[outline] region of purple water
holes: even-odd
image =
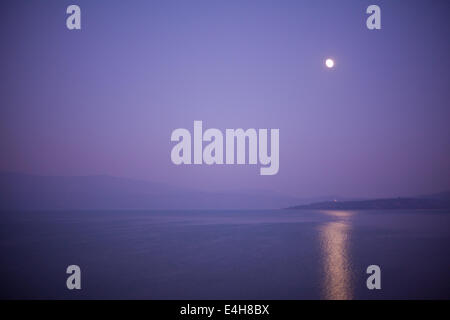
[[[0,228],[0,251],[1,255],[0,278],[1,283],[0,298],[48,298],[71,299],[81,298],[96,299],[124,298],[155,299],[360,299],[450,298],[450,212],[438,211],[305,211],[274,210],[270,211],[95,211],[73,212],[3,212]],[[69,291],[66,287],[66,267],[72,264],[80,265],[82,289]],[[381,290],[367,290],[366,285],[366,267],[373,264],[381,266]]]

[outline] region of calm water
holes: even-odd
[[[435,211],[277,211],[193,211],[163,212],[159,211],[67,212],[2,212],[0,232],[1,280],[0,298],[108,298],[177,299],[308,299],[450,298],[450,212]],[[66,289],[66,266],[76,264],[82,268],[82,291],[70,291]],[[382,291],[369,291],[366,287],[366,267],[372,264],[380,265],[382,272]]]

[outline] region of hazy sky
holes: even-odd
[[[2,1],[0,12],[1,57],[0,88],[0,170],[57,175],[81,175],[102,174],[138,178],[207,190],[267,189],[302,197],[334,194],[363,197],[410,195],[450,189],[450,49],[450,1],[301,1],[199,0],[183,1],[22,1]],[[194,120],[203,120],[205,128],[280,128],[280,170],[276,176],[259,176],[259,166],[174,166],[170,160],[171,134],[176,127],[192,129]],[[77,3],[82,9],[82,31],[69,31],[66,27],[66,6]],[[382,31],[367,30],[365,9],[371,4],[378,4],[382,11]],[[336,69],[325,69],[324,60],[329,57],[336,59]]]

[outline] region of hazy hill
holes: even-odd
[[[299,205],[287,208],[290,209],[312,209],[335,210],[355,210],[378,209],[450,209],[450,192],[445,192],[433,195],[416,197],[417,198],[392,198],[355,201],[329,201],[313,203],[305,205]]]
[[[282,196],[271,193],[255,192],[233,193],[210,193],[186,189],[153,182],[107,176],[44,176],[15,173],[0,173],[0,210],[37,210],[50,209],[54,210],[91,209],[267,209],[285,207],[303,202],[299,199]]]

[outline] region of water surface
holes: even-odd
[[[3,212],[0,230],[0,265],[1,298],[72,298],[107,299],[111,298],[168,299],[362,299],[450,298],[450,211],[311,211],[269,210],[265,211],[93,211],[71,212]],[[82,291],[70,291],[66,289],[66,267],[72,264],[80,265],[82,272]],[[382,290],[375,291],[366,289],[366,267],[373,264],[380,265],[382,272]]]

